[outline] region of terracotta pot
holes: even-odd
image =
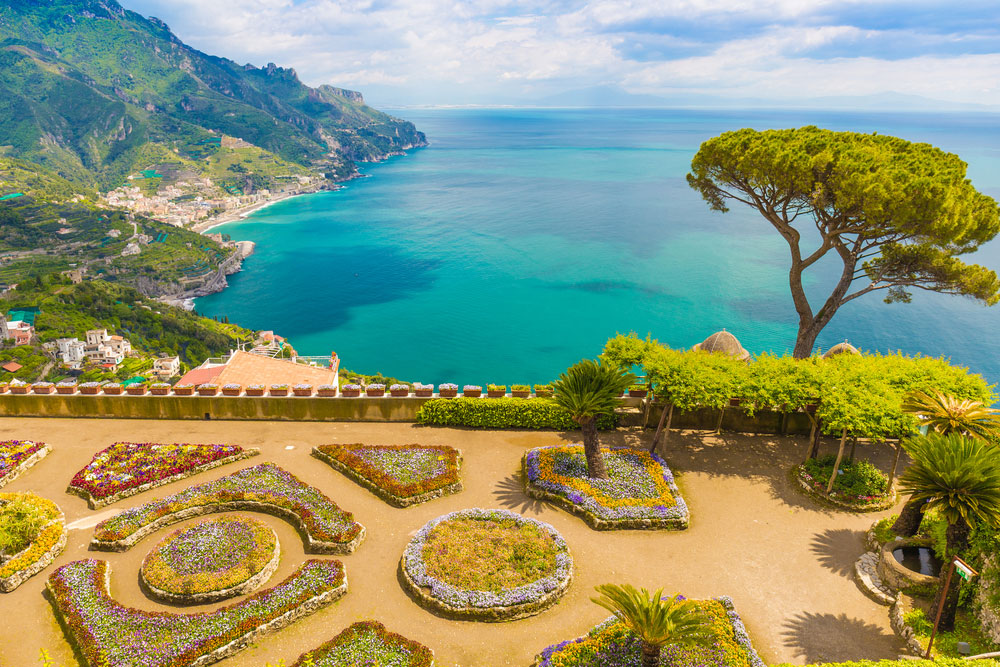
[[[551,390],[536,390],[534,395],[538,398],[551,398],[554,392]]]
[[[439,397],[444,398],[453,398],[457,396],[457,389],[439,389]]]
[[[410,393],[408,389],[399,389],[397,390],[390,390],[391,396],[396,397],[408,397]]]
[[[71,395],[76,393],[77,388],[74,384],[73,386],[57,386],[55,391],[59,394],[66,395]]]
[[[321,397],[334,397],[338,394],[336,389],[319,389],[317,394]]]
[[[644,389],[638,390],[629,389],[628,393],[629,397],[636,398],[643,398],[647,396],[648,390]]]
[[[288,395],[288,388],[280,389],[272,388],[268,391],[270,396],[280,397],[284,397]]]
[[[80,386],[79,389],[79,394],[90,395],[97,395],[100,391],[100,387],[84,387]]]
[[[384,389],[374,389],[368,388],[365,393],[369,397],[382,397],[386,394]]]
[[[194,387],[174,387],[174,394],[180,396],[192,396],[194,393]]]
[[[242,393],[242,388],[232,388],[228,389],[226,388],[222,388],[222,392],[224,396],[237,397]]]
[[[123,392],[123,388],[120,386],[116,387],[104,387],[103,392],[108,395],[121,395]]]
[[[255,397],[263,397],[265,389],[261,388],[247,388],[245,392],[246,396]]]
[[[170,387],[162,387],[158,388],[151,388],[150,393],[155,396],[164,396],[168,395],[170,391]]]
[[[0,393],[4,393],[7,392],[8,388],[8,384],[6,383],[0,383]]]
[[[360,397],[360,389],[353,389],[343,388],[340,394],[344,397]]]
[[[23,395],[28,394],[30,389],[30,385],[24,385],[20,386],[16,385],[10,387],[10,394]]]
[[[307,389],[293,389],[294,396],[308,397],[313,395],[313,391],[312,387]]]
[[[730,407],[737,407],[741,405],[742,399],[740,398],[731,398],[730,397],[729,402]]]
[[[490,398],[502,398],[506,396],[506,391],[496,390],[488,390],[486,395]]]
[[[433,389],[416,389],[414,393],[418,397],[433,397]]]
[[[511,396],[517,398],[530,398],[530,390],[525,390],[513,391],[512,389]]]
[[[145,395],[147,391],[147,387],[144,385],[140,386],[130,386],[126,388],[126,394],[131,395],[138,396]]]
[[[33,387],[33,392],[36,394],[51,394],[54,390],[54,386],[46,386],[44,387]]]
[[[463,390],[463,397],[478,398],[482,396],[482,390]]]

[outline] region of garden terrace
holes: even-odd
[[[599,530],[637,529],[683,529],[689,525],[689,510],[674,481],[673,475],[665,461],[657,455],[642,450],[626,449],[602,449],[609,479],[603,480],[590,478],[582,445],[535,448],[525,453],[522,464],[527,495],[550,501],[580,516],[592,527]]]
[[[662,663],[668,665],[689,665],[701,667],[767,667],[754,649],[745,627],[730,598],[722,597],[699,602],[700,609],[709,617],[711,629],[714,635],[712,646],[666,647],[661,657]],[[641,663],[640,641],[615,616],[611,616],[582,637],[552,645],[538,655],[532,667],[639,667]]]
[[[488,510],[476,508],[454,512],[434,519],[421,529],[406,548],[402,558],[401,571],[406,587],[420,604],[446,616],[481,621],[506,621],[534,615],[553,605],[566,593],[573,576],[573,564],[566,542],[551,525],[505,510]]]
[[[367,664],[388,667],[431,667],[434,663],[432,650],[399,634],[387,630],[382,624],[375,621],[365,621],[352,624],[327,643],[300,656],[291,667],[354,667]]]
[[[368,489],[390,504],[399,507],[407,507],[446,495],[457,493],[463,489],[459,476],[461,457],[459,451],[448,446],[402,445],[357,445],[323,445],[313,449],[313,455]]]
[[[249,593],[268,580],[278,566],[281,550],[275,532],[264,523],[246,516],[225,516],[208,520],[174,532],[152,548],[140,567],[140,578],[153,598],[170,602],[190,604],[211,602]]]
[[[136,494],[230,463],[259,454],[257,449],[246,450],[236,445],[202,444],[171,444],[118,442],[96,454],[90,463],[75,475],[66,492],[85,498],[91,509],[99,508]]]
[[[67,533],[64,514],[54,502],[31,493],[0,493],[0,557],[0,592],[9,593],[52,563],[66,547]]]
[[[50,448],[44,443],[27,440],[7,440],[0,443],[0,488],[13,481],[43,458],[49,453]]]
[[[347,585],[343,565],[336,560],[308,560],[285,581],[248,599],[213,612],[185,615],[146,612],[125,607],[117,603],[110,595],[110,566],[106,561],[90,560],[75,561],[61,567],[50,576],[47,586],[57,613],[88,667],[99,667],[106,664],[136,667],[195,667],[211,664],[240,651],[264,633],[284,626],[331,603],[346,593]]]
[[[319,490],[301,482],[295,476],[272,464],[260,464],[162,499],[154,500],[123,512],[98,524],[91,545],[97,550],[118,551],[127,550],[147,535],[165,526],[198,515],[240,510],[260,511],[288,520],[299,529],[309,553],[343,554],[352,552],[364,538],[365,528],[355,521],[351,513],[345,512]]]

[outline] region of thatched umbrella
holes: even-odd
[[[860,351],[855,347],[847,342],[846,338],[845,341],[837,344],[832,347],[821,356],[824,360],[839,354],[845,354],[860,355]]]
[[[712,334],[701,343],[694,346],[694,348],[702,351],[723,353],[742,361],[749,361],[751,356],[749,352],[745,350],[736,337],[724,329],[722,331]]]

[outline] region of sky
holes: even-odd
[[[270,62],[294,68],[307,85],[329,84],[363,91],[368,102],[384,106],[431,105],[526,105],[591,99],[604,102],[733,105],[766,103],[775,106],[862,97],[861,105],[893,107],[920,103],[899,96],[910,95],[938,100],[948,106],[1000,110],[1000,8],[995,0],[930,1],[922,0],[594,0],[590,2],[546,0],[210,0],[120,0],[125,8],[164,20],[183,41],[205,52],[260,66]]]

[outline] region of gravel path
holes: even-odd
[[[369,534],[355,553],[345,558],[350,591],[342,601],[268,637],[231,659],[216,664],[222,667],[263,667],[283,659],[287,664],[357,620],[373,619],[432,648],[442,665],[468,667],[528,666],[534,655],[547,645],[583,634],[607,613],[589,601],[596,584],[615,582],[679,592],[692,598],[731,595],[765,661],[801,664],[832,660],[894,658],[902,648],[889,627],[887,610],[864,596],[852,579],[854,562],[863,552],[863,533],[879,515],[858,515],[829,509],[802,495],[788,479],[788,469],[803,456],[807,443],[801,439],[687,432],[673,435],[661,452],[674,470],[692,513],[692,528],[683,532],[595,532],[571,514],[524,496],[519,477],[520,459],[526,448],[578,441],[578,434],[473,431],[420,427],[408,424],[378,424],[25,419],[0,419],[0,437],[42,440],[52,445],[53,453],[3,491],[32,490],[58,502],[72,527],[68,547],[55,565],[91,556],[112,562],[112,592],[120,603],[148,610],[171,610],[146,598],[138,586],[138,568],[148,548],[179,523],[154,534],[125,554],[87,552],[93,519],[265,461],[273,461],[321,489],[365,525]],[[575,579],[565,598],[553,608],[533,618],[502,624],[448,621],[437,617],[413,603],[397,582],[397,563],[410,537],[432,517],[467,507],[503,507],[552,523],[568,541],[576,563]],[[116,440],[234,444],[261,448],[263,454],[130,498],[95,512],[81,499],[64,493],[71,478],[98,451]],[[393,508],[308,454],[314,445],[358,442],[377,444],[446,444],[462,449],[464,492],[406,509]],[[78,665],[42,592],[51,567],[10,594],[0,595],[0,666],[13,667],[38,664],[39,649],[46,648],[59,666]],[[301,540],[287,522],[260,515],[278,534],[284,555],[271,584],[287,577],[304,558]],[[605,444],[647,445],[652,433],[620,432],[603,436]],[[859,456],[872,456],[884,467],[891,463],[891,450],[858,445]],[[220,605],[185,608],[204,611]]]

